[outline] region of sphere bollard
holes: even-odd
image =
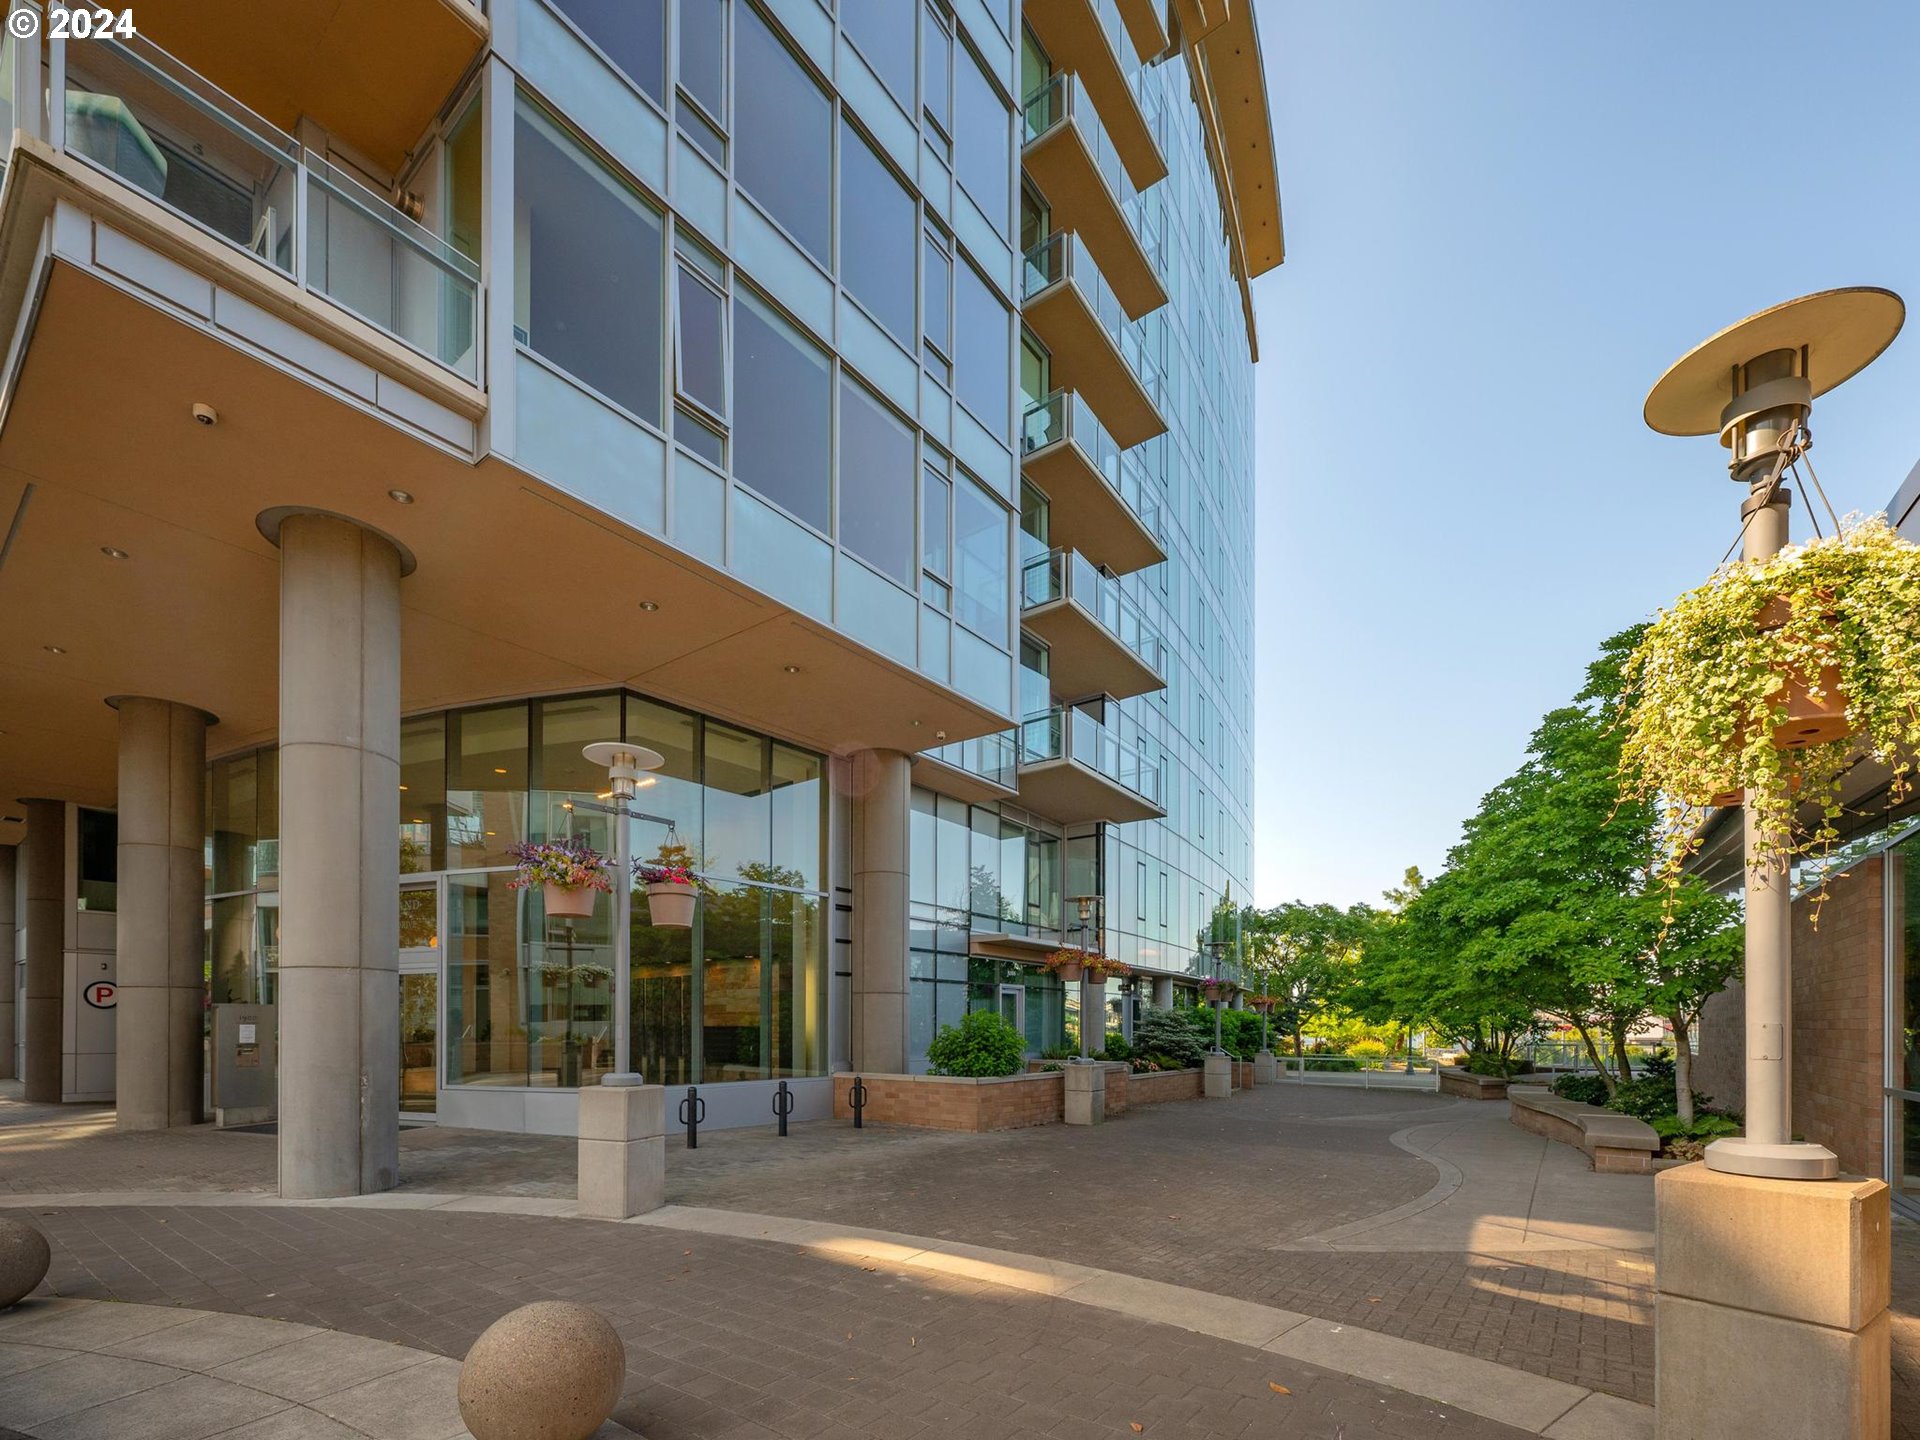
[[[0,1216],[0,1311],[11,1307],[32,1292],[46,1276],[50,1267],[51,1255],[49,1243],[38,1229],[22,1221]]]
[[[528,1304],[501,1317],[478,1338],[462,1364],[457,1390],[460,1416],[475,1440],[587,1440],[609,1417],[622,1392],[625,1376],[624,1344],[610,1323],[594,1309],[574,1303],[553,1301]]]

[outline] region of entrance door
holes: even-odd
[[[399,1012],[400,1064],[399,1108],[403,1115],[434,1116],[437,1106],[439,1007],[439,897],[437,884],[403,886],[400,891]]]
[[[1002,1017],[1022,1036],[1026,1036],[1025,1015],[1025,986],[1007,984],[999,987],[999,1010]]]

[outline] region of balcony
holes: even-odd
[[[1091,715],[1072,707],[1061,707],[1025,721],[1020,728],[1019,796],[1021,803],[1037,813],[1064,825],[1105,821],[1120,823],[1164,817],[1158,770]]]
[[[1130,318],[1137,319],[1165,304],[1168,297],[1156,270],[1153,237],[1141,234],[1140,210],[1116,148],[1075,76],[1059,72],[1027,98],[1023,111],[1025,170],[1047,198],[1056,224],[1081,236]]]
[[[1050,352],[1054,384],[1085,396],[1105,428],[1121,448],[1131,448],[1167,430],[1161,407],[1162,378],[1136,331],[1129,329],[1122,306],[1082,240],[1070,232],[1057,232],[1031,248],[1023,258],[1023,320]]]
[[[1116,0],[1116,7],[1142,64],[1151,63],[1167,49],[1169,42],[1161,0]]]
[[[1134,80],[1137,52],[1115,0],[1048,0],[1024,7],[1023,17],[1058,68],[1076,74],[1102,117],[1135,189],[1144,190],[1166,176],[1167,166],[1156,133],[1160,117],[1144,107]]]
[[[1203,39],[1228,20],[1232,10],[1245,7],[1230,4],[1228,0],[1175,0],[1175,12],[1184,39],[1190,43]]]
[[[913,783],[968,803],[984,803],[1012,798],[1018,785],[1018,757],[1015,731],[1002,731],[963,741],[949,743],[913,756]]]
[[[1136,466],[1126,464],[1122,453],[1083,398],[1076,392],[1060,389],[1027,409],[1021,422],[1022,466],[1024,475],[1049,496],[1050,538],[1116,574],[1125,574],[1162,562],[1166,557],[1160,538],[1160,512]]]
[[[1164,688],[1165,652],[1163,642],[1136,605],[1123,594],[1117,580],[1101,574],[1084,556],[1070,550],[1058,549],[1029,561],[1022,571],[1022,627],[1049,646],[1049,680],[1055,694],[1072,699],[1104,694],[1123,699]]]
[[[66,44],[64,69],[48,76],[49,112],[16,118],[15,124],[45,135],[53,151],[80,163],[80,181],[102,180],[120,226],[137,230],[150,202],[189,226],[192,234],[143,236],[197,258],[199,241],[212,240],[245,279],[284,281],[358,318],[470,387],[481,384],[478,270],[472,261],[341,171],[151,44],[89,40]]]
[[[490,27],[473,0],[226,0],[190,0],[142,7],[136,12],[143,36],[217,82],[256,113],[283,129],[293,130],[308,116],[389,174],[396,174],[486,46]]]

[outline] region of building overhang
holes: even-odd
[[[1004,932],[972,932],[969,937],[969,955],[1038,965],[1047,955],[1060,948],[1062,943],[1059,939]]]
[[[1019,772],[1019,798],[1021,805],[1056,822],[1067,825],[1098,822],[1121,823],[1164,818],[1165,810],[1130,788],[1069,757],[1022,763]]]

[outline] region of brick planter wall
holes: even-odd
[[[1457,1067],[1440,1067],[1438,1071],[1439,1092],[1444,1095],[1477,1100],[1503,1100],[1507,1098],[1507,1081],[1501,1077],[1476,1075]]]
[[[1127,1082],[1128,1105],[1135,1107],[1172,1101],[1197,1099],[1201,1097],[1202,1071],[1197,1069],[1132,1074]]]
[[[983,1132],[1064,1122],[1064,1078],[1059,1070],[985,1079],[932,1076],[862,1074],[867,1096],[863,1114],[867,1121],[960,1131]],[[850,1095],[853,1076],[845,1073],[833,1076],[833,1114],[838,1119],[852,1119]]]
[[[1232,1067],[1232,1084],[1235,1089],[1251,1089],[1254,1083],[1252,1062],[1235,1060]]]
[[[1106,1070],[1104,1112],[1108,1119],[1124,1112],[1128,1105],[1128,1084],[1131,1072],[1129,1064],[1125,1062],[1100,1062]],[[1069,1062],[1038,1060],[1028,1060],[1027,1073],[1040,1073]]]

